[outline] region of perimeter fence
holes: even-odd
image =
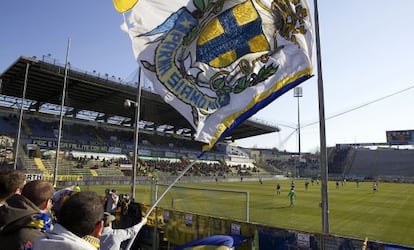
[[[231,191],[227,190],[174,186],[160,202],[157,207],[148,218],[148,225],[143,231],[138,239],[141,243],[137,249],[156,249],[169,250],[188,242],[214,235],[242,235],[248,240],[240,245],[236,250],[279,250],[298,249],[327,250],[352,250],[361,249],[366,242],[366,250],[414,250],[413,247],[391,244],[375,241],[366,241],[362,239],[344,237],[286,229],[255,223],[249,222],[249,193],[244,191]],[[168,186],[158,184],[153,191],[153,201],[165,190]],[[144,216],[151,206],[140,203],[140,213]]]

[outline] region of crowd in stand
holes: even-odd
[[[276,159],[268,159],[267,158],[266,163],[272,166],[276,167],[280,169],[285,170],[289,169],[293,167],[297,164],[297,160],[293,159],[294,158],[290,158],[286,160]]]
[[[133,150],[127,146],[132,146],[131,130],[121,129],[117,129],[110,126],[90,126],[86,124],[73,121],[69,121],[64,126],[65,136],[61,139],[66,140],[71,140],[74,144],[79,143],[87,145],[108,146],[116,147],[124,152]],[[182,140],[174,134],[167,136],[160,134],[153,134],[149,135],[144,133],[140,137],[140,149],[145,149],[147,147],[153,150],[154,148],[160,152],[168,151],[175,152],[174,150],[183,148],[188,149],[194,149],[201,148],[202,143],[191,140]],[[258,167],[250,168],[246,167],[242,164],[231,166],[219,162],[215,163],[200,162],[193,165],[186,175],[199,176],[222,176],[231,174],[242,175],[248,175],[254,172],[258,172]],[[26,133],[31,130],[31,135],[24,135],[29,137],[54,140],[57,136],[53,133],[56,129],[56,121],[43,117],[38,117],[26,114],[25,118],[26,124],[30,129],[22,131]],[[161,160],[162,161],[142,160],[139,165],[140,170],[139,174],[149,175],[152,173],[161,172],[173,175],[178,175],[190,163],[182,160],[177,161]],[[121,167],[121,165],[131,164],[131,159],[108,159],[85,157],[74,157],[71,159],[67,159],[77,161],[72,167],[81,169],[86,168],[94,169],[114,167]],[[225,154],[223,151],[212,149],[213,154]],[[11,117],[5,116],[8,122],[16,117]],[[48,155],[53,158],[53,153]]]
[[[121,163],[125,161],[123,158],[112,158],[108,159],[104,158],[101,159],[99,156],[95,157],[92,156],[88,157],[86,155],[82,157],[74,157],[72,156],[68,158],[68,160],[72,160],[77,162],[76,168],[84,168],[92,163],[91,169],[97,169],[101,167],[107,168],[113,165],[118,166],[120,166]]]
[[[147,222],[146,217],[127,228],[121,229],[112,229],[112,223],[115,219],[114,212],[114,203],[118,204],[118,196],[115,190],[108,192],[111,198],[107,196],[105,200],[107,206],[105,208],[103,199],[93,192],[81,192],[79,186],[61,190],[56,192],[51,184],[42,180],[37,180],[26,183],[25,175],[19,170],[1,170],[0,178],[0,249],[15,250],[35,249],[87,250],[119,249],[123,241],[133,238]]]
[[[81,144],[121,148],[131,150],[133,146],[133,128],[125,128],[113,125],[105,124],[99,124],[99,126],[92,126],[76,119],[67,119],[62,129],[64,132],[62,138],[63,141],[68,141]],[[26,129],[22,131],[24,137],[28,137],[33,139],[56,140],[59,125],[54,117],[37,116],[29,114],[25,114],[24,118]],[[172,145],[176,148],[202,148],[202,143],[191,140],[181,140],[183,136],[177,134],[166,136],[164,132],[148,135],[144,133],[140,134],[139,144],[144,146],[169,147]],[[0,112],[0,134],[15,135],[18,124],[18,117],[14,114],[7,114]]]
[[[170,173],[172,175],[177,175],[191,163],[188,161],[181,161],[173,162],[165,160],[140,160],[140,165],[143,166],[146,171],[153,173],[158,171]],[[204,176],[212,176],[219,175],[219,176],[227,174],[231,172],[230,168],[228,166],[218,163],[207,163],[201,162],[199,163],[195,163],[192,168],[188,171],[187,175]]]
[[[246,165],[242,164],[231,166],[225,164],[217,161],[218,162],[196,162],[193,166],[185,175],[200,176],[222,176],[231,174],[244,175],[259,172],[258,167],[248,168]],[[191,162],[187,160],[169,161],[171,160],[147,160],[139,159],[138,161],[139,169],[138,174],[145,175],[150,175],[150,173],[162,172],[172,175],[179,175]],[[77,161],[76,168],[83,168],[92,160],[101,162],[99,164],[95,164],[89,167],[91,168],[108,167],[112,165],[119,166],[122,164],[131,164],[130,160],[121,158],[117,159],[108,159],[110,160],[95,158],[79,157],[72,159]]]
[[[265,163],[281,170],[288,170],[294,168],[302,168],[317,169],[319,166],[319,160],[318,160],[316,155],[306,156],[308,155],[302,155],[300,160],[297,158],[279,159],[267,159]]]
[[[15,140],[11,137],[10,136],[0,135],[0,166],[3,165],[5,165],[10,162],[13,161],[14,157],[13,147],[14,143]]]

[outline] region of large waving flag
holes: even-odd
[[[286,92],[310,77],[312,73],[312,53],[313,39],[309,8],[306,0],[138,0],[113,0],[119,11],[132,9],[128,17],[132,25],[128,31],[132,42],[134,53],[140,66],[149,80],[153,83],[154,88],[163,98],[168,103],[178,110],[191,124],[196,130],[195,139],[210,145],[204,150],[209,150],[219,140],[227,135],[229,131]]]

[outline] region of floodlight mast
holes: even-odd
[[[295,166],[295,177],[297,177],[298,176],[297,171],[297,166],[299,166],[301,157],[301,140],[300,121],[300,103],[299,101],[300,97],[303,97],[303,92],[302,87],[295,87],[294,90],[294,97],[298,98],[297,99],[297,117],[298,123],[297,127],[298,137],[298,156],[297,163]]]

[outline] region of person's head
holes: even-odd
[[[43,180],[33,180],[35,181],[28,182],[23,188],[21,194],[31,201],[34,204],[41,210],[45,212],[50,212],[50,211],[52,207],[52,198],[54,193],[54,189],[52,185],[48,182]]]
[[[18,170],[3,170],[1,171],[0,172],[0,203],[2,203],[9,197],[14,194],[20,194],[22,189],[26,182],[26,178],[23,172],[22,172]]]
[[[68,230],[80,237],[83,237],[87,235],[91,235],[96,237],[100,237],[103,227],[103,222],[102,220],[104,212],[104,208],[101,200],[96,193],[87,191],[83,192],[76,193],[67,199],[63,204],[61,208],[57,218],[59,223]]]
[[[107,212],[104,212],[103,220],[104,224],[104,227],[112,227],[112,222],[116,219],[114,218],[116,217],[111,214]]]
[[[79,184],[77,184],[73,189],[74,192],[80,192],[81,190]]]

